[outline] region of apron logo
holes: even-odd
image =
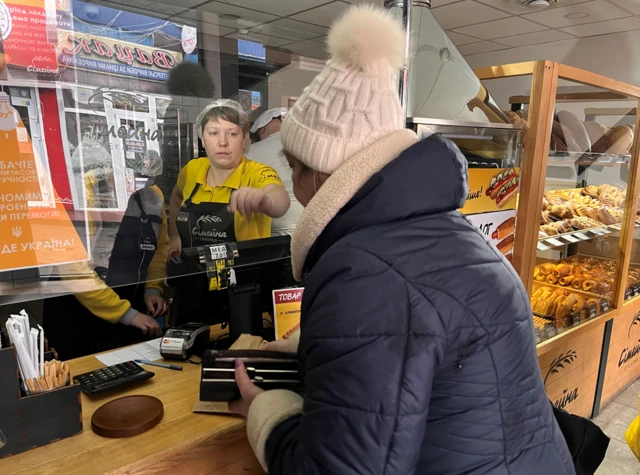
[[[223,223],[223,219],[218,216],[214,215],[203,215],[198,218],[195,226],[192,230],[192,235],[204,239],[225,239],[228,237],[227,232],[218,229],[217,224]]]
[[[196,225],[198,228],[202,229],[201,223],[222,223],[222,219],[220,217],[213,215],[203,215],[198,218]]]

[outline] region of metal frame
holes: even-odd
[[[507,123],[472,122],[467,122],[454,120],[410,117],[412,118],[407,118],[407,124],[426,125],[453,126],[462,127],[470,127],[481,128],[498,129],[523,130],[524,127]]]

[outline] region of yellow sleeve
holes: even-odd
[[[284,186],[276,170],[270,167],[265,165],[259,164],[253,172],[252,170],[249,186],[256,188],[262,188],[268,185],[274,184]]]
[[[94,315],[111,323],[116,323],[121,322],[126,324],[130,324],[130,315],[125,318],[125,314],[131,313],[131,305],[129,301],[121,299],[115,292],[102,281],[99,276],[88,267],[86,263],[68,264],[67,269],[73,269],[80,273],[88,272],[92,272],[93,276],[93,280],[91,287],[97,289],[74,294],[77,300]]]
[[[147,273],[147,278],[148,282],[145,285],[145,296],[151,294],[157,293],[162,296],[164,289],[163,282],[166,275],[166,267],[168,258],[170,243],[168,232],[168,224],[166,212],[164,205],[164,196],[161,190],[154,186],[153,188],[162,200],[163,206],[161,213],[162,222],[160,226],[156,250],[150,263]]]
[[[177,185],[180,190],[184,190],[186,185],[188,176],[188,172],[189,162],[181,170],[178,176],[177,183]]]

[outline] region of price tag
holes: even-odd
[[[570,243],[574,243],[579,242],[579,239],[578,239],[572,235],[566,235],[561,237]]]
[[[602,299],[604,300],[601,300],[601,308],[603,313],[609,311],[609,304],[607,300],[606,299]]]
[[[591,306],[590,308],[589,306],[589,310],[588,317],[589,319],[594,318],[597,314],[597,310],[596,306]]]
[[[555,238],[548,238],[550,239],[546,239],[546,243],[549,244],[553,246],[564,246],[565,244]]]
[[[569,318],[571,318],[573,326],[575,326],[579,324],[580,322],[580,314],[579,312],[574,314]]]
[[[631,288],[627,288],[625,292],[625,300],[630,299],[632,296],[632,290]]]
[[[590,229],[589,231],[599,236],[604,234],[603,230],[601,229]]]
[[[537,249],[540,251],[545,251],[551,248],[542,242],[538,242],[537,245]]]
[[[573,236],[581,240],[587,240],[591,239],[591,238],[587,236],[583,233],[574,233]]]
[[[612,232],[611,230],[603,228],[604,229],[600,229],[601,233],[604,234],[611,234]]]
[[[541,342],[542,340],[540,332],[538,328],[536,328],[535,331],[535,336],[536,344],[542,343]]]
[[[635,285],[632,287],[633,291],[633,296],[637,296],[640,295],[640,285]]]
[[[213,260],[225,259],[226,258],[228,253],[226,247],[223,243],[223,245],[216,245],[209,248],[212,261]]]

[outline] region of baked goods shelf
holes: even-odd
[[[608,235],[621,230],[620,225],[602,225],[602,227],[584,229],[556,235],[545,237],[539,237],[537,247],[538,251],[545,251],[550,249],[564,246],[582,241],[594,239],[594,238]],[[635,227],[640,227],[637,223]]]
[[[613,166],[628,165],[631,157],[629,154],[618,155],[620,154],[584,152],[560,152],[549,150],[548,165],[572,165],[591,166],[595,165],[602,166]]]

